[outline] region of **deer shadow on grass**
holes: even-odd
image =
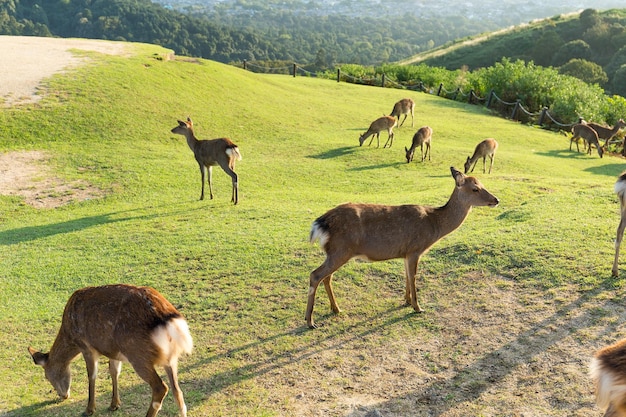
[[[228,350],[222,353],[204,358],[194,363],[188,360],[183,363],[181,369],[185,370],[201,368],[207,364],[240,355],[248,355],[253,356],[255,352],[265,346],[270,347],[283,342],[288,343],[287,339],[301,337],[308,334],[319,335],[309,342],[287,350],[270,358],[260,358],[258,361],[243,365],[227,371],[215,373],[205,380],[196,380],[196,384],[209,390],[208,394],[219,392],[235,384],[262,376],[290,365],[301,363],[328,350],[339,349],[345,345],[359,340],[371,334],[377,333],[390,326],[409,319],[416,314],[410,307],[399,305],[374,315],[347,327],[327,328],[323,325],[317,330],[311,330],[305,325],[280,333],[259,338],[252,342]],[[320,313],[318,322],[323,323],[325,319],[336,314],[330,312],[326,314]],[[406,310],[406,314],[398,313],[402,310]]]
[[[417,391],[411,392],[371,406],[372,409],[381,410],[384,416],[387,409],[397,409],[399,403],[415,404],[429,410],[429,416],[445,416],[451,409],[457,409],[460,405],[478,400],[494,386],[502,382],[519,367],[529,363],[552,347],[557,346],[565,339],[571,336],[573,331],[578,331],[582,329],[597,316],[599,310],[609,309],[610,305],[619,306],[619,302],[604,299],[605,288],[596,288],[561,308],[550,316],[521,332],[512,340],[500,348],[481,357],[449,378],[442,379],[436,378]],[[616,319],[606,326],[604,333],[614,335],[618,333],[617,329],[626,319],[626,311],[621,311]],[[595,299],[605,301],[590,308],[585,304],[593,303]],[[597,346],[589,346],[589,359]],[[469,382],[471,381],[469,389],[459,389]],[[589,402],[593,401],[593,396],[589,395]],[[572,398],[572,402],[578,401]]]
[[[123,211],[106,213],[97,215],[78,218],[62,222],[44,224],[37,226],[28,226],[2,231],[0,233],[0,246],[7,246],[25,242],[28,242],[61,234],[70,233],[83,230],[102,225],[123,222],[138,220],[150,220],[158,218],[167,217],[189,212],[195,210],[199,210],[202,208],[188,209],[182,209],[163,213],[150,211],[155,209],[153,206],[148,208],[139,208]],[[148,212],[145,214],[136,214],[141,212]]]
[[[331,149],[314,155],[310,155],[307,157],[314,159],[320,159],[324,160],[327,159],[331,159],[341,157],[352,154],[354,153],[357,147],[355,146],[345,146],[339,148]]]

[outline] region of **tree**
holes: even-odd
[[[560,47],[552,57],[552,65],[558,67],[563,65],[571,60],[576,58],[585,60],[589,60],[592,54],[590,46],[584,41],[580,39],[578,39],[566,43]]]
[[[608,82],[608,77],[600,65],[583,59],[573,59],[558,69],[561,74],[573,76],[589,84],[597,84],[602,85]]]
[[[612,89],[614,94],[618,94],[622,96],[626,96],[626,64],[620,67],[615,73],[613,78]]]

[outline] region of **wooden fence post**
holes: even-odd
[[[544,106],[542,109],[538,123],[540,127],[541,126],[542,126],[544,122],[548,108]]]
[[[443,87],[443,83],[440,83],[437,93],[437,96],[440,96],[441,91]]]
[[[486,107],[489,108],[491,104],[492,99],[494,94],[494,90],[492,89],[489,94],[488,99],[486,103]]]
[[[385,85],[385,75],[383,72],[382,77],[381,87],[383,87],[384,89]]]
[[[516,120],[516,115],[518,111],[520,105],[520,101],[519,98],[516,102],[512,112],[511,117],[512,120]]]
[[[340,80],[340,71],[341,71],[338,67],[337,72],[337,81],[339,84]]]
[[[243,69],[246,70],[247,68],[247,61],[245,60],[243,60]]]
[[[295,62],[293,65],[293,76],[295,79],[296,75],[297,65]]]

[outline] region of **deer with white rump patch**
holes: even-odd
[[[578,139],[581,138],[585,141],[585,148],[587,148],[587,152],[590,156],[592,151],[591,148],[592,143],[595,146],[601,159],[603,156],[603,150],[599,143],[599,138],[597,132],[586,123],[578,123],[573,126],[571,130],[573,135],[570,140],[570,152],[572,147],[572,143],[575,142],[577,147],[577,152],[579,152],[579,148]]]
[[[464,221],[473,206],[483,206],[496,207],[499,202],[498,198],[488,192],[476,178],[466,176],[452,166],[450,169],[455,182],[455,187],[449,200],[445,205],[437,208],[419,205],[403,205],[397,206],[348,203],[340,205],[330,210],[313,222],[310,234],[310,243],[318,241],[326,255],[325,261],[310,274],[310,282],[305,319],[309,328],[315,327],[312,316],[318,285],[323,282],[333,313],[340,313],[332,288],[333,273],[352,258],[359,258],[371,261],[380,261],[404,257],[405,273],[405,301],[417,312],[423,311],[417,300],[416,277],[418,263],[422,255],[435,243],[459,227]]]
[[[405,98],[397,102],[394,106],[390,115],[390,116],[395,117],[399,120],[401,115],[404,115],[404,119],[402,121],[399,126],[402,126],[406,120],[409,113],[412,118],[412,122],[411,126],[414,127],[414,108],[415,104],[414,100],[409,98]]]
[[[43,367],[46,376],[62,399],[69,398],[71,381],[70,362],[82,353],[86,363],[89,385],[89,397],[85,415],[92,415],[95,410],[95,382],[97,377],[98,359],[101,355],[109,358],[109,370],[113,386],[110,410],[117,410],[121,404],[118,391],[118,378],[123,362],[129,362],[140,377],[152,387],[152,398],[146,417],[156,416],[169,389],[156,371],[155,366],[163,366],[167,374],[173,394],[183,417],[187,414],[182,392],[179,386],[177,374],[179,356],[184,353],[191,353],[193,342],[185,320],[172,304],[153,288],[119,284],[96,287],[88,287],[75,291],[66,304],[60,329],[49,353],[41,353],[30,347],[28,349],[35,363]]]
[[[604,417],[626,417],[626,338],[609,346],[607,346],[597,351],[591,361],[590,366],[589,373],[595,385],[596,401],[597,405],[606,410]]]
[[[223,138],[208,140],[198,140],[195,135],[193,129],[193,123],[191,119],[187,117],[187,121],[178,120],[178,125],[171,130],[172,133],[185,136],[188,146],[193,152],[200,169],[202,186],[200,200],[204,200],[205,178],[205,168],[207,170],[210,199],[213,199],[212,182],[212,167],[218,165],[232,178],[232,195],[231,200],[234,204],[238,204],[238,176],[235,172],[235,162],[242,159],[238,146],[234,144],[229,138]]]
[[[369,147],[372,142],[375,134],[377,140],[377,147],[379,147],[379,136],[381,131],[387,130],[388,134],[388,139],[384,146],[386,149],[388,142],[390,148],[392,144],[394,135],[393,129],[397,124],[397,118],[390,116],[384,116],[377,119],[373,122],[371,124],[367,131],[361,135],[360,134],[359,141],[361,147],[365,141],[369,136],[373,136],[368,145]]]
[[[420,145],[421,153],[421,161],[423,162],[427,154],[429,162],[430,158],[431,140],[433,131],[429,126],[423,126],[415,133],[412,139],[412,143],[409,149],[405,148],[407,163],[409,163],[413,160],[415,148]],[[424,152],[424,145],[426,148],[426,152]]]
[[[483,174],[486,170],[486,157],[489,156],[490,158],[490,162],[489,175],[491,172],[494,161],[496,151],[498,147],[498,143],[494,138],[489,138],[482,141],[477,145],[473,154],[471,157],[468,157],[464,165],[464,171],[466,174],[473,171],[478,160],[482,157],[483,163]]]

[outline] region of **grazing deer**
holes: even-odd
[[[615,245],[615,256],[611,274],[615,277],[619,276],[618,264],[620,247],[623,237],[624,231],[626,227],[626,172],[623,172],[616,182],[614,188],[614,190],[617,195],[620,202],[621,213],[621,217],[619,225],[617,229]]]
[[[385,142],[384,148],[390,143],[389,148],[392,145],[394,136],[393,129],[397,124],[397,118],[390,116],[384,116],[377,119],[373,122],[371,124],[367,131],[361,135],[360,134],[359,141],[361,147],[365,141],[369,136],[373,136],[368,145],[369,147],[372,142],[375,134],[377,141],[377,147],[379,147],[379,135],[382,130],[387,130],[389,136],[386,143]]]
[[[579,148],[578,139],[581,138],[585,141],[585,148],[587,149],[587,153],[591,156],[591,147],[592,143],[595,146],[601,159],[603,156],[603,150],[599,143],[598,133],[593,129],[586,123],[578,123],[572,126],[571,131],[573,135],[570,140],[570,152],[572,147],[572,143],[575,142],[577,147],[577,152],[579,152]]]
[[[109,357],[109,370],[113,386],[110,410],[117,410],[121,404],[118,391],[118,377],[121,370],[122,361],[129,362],[140,377],[152,387],[152,398],[146,417],[156,416],[168,389],[154,368],[158,365],[164,367],[182,417],[186,417],[186,406],[178,382],[177,373],[178,359],[181,354],[191,352],[193,343],[185,320],[172,304],[153,288],[119,284],[96,287],[88,287],[75,291],[66,304],[60,329],[49,353],[41,353],[30,347],[28,349],[35,363],[43,367],[46,376],[62,399],[69,398],[71,381],[70,362],[81,352],[86,363],[89,383],[89,397],[85,415],[93,415],[95,408],[95,381],[97,377],[98,359],[101,355]]]
[[[312,317],[317,287],[323,281],[333,313],[340,313],[332,288],[333,273],[354,257],[372,261],[380,261],[398,258],[404,258],[406,284],[405,285],[405,301],[417,312],[423,311],[417,300],[416,278],[417,266],[421,256],[435,243],[459,227],[465,219],[473,206],[486,206],[495,207],[500,201],[488,192],[476,178],[466,176],[451,166],[451,172],[455,182],[455,187],[449,200],[445,205],[437,208],[419,205],[404,205],[396,206],[347,203],[333,208],[313,222],[309,239],[312,244],[318,240],[326,255],[325,261],[310,274],[310,284],[305,319],[310,329],[315,327]]]
[[[414,110],[415,102],[411,98],[406,98],[396,102],[390,115],[390,116],[395,117],[399,120],[400,116],[404,114],[404,118],[402,122],[399,126],[402,126],[409,114],[410,114],[412,118],[412,122],[411,126],[414,127]]]
[[[198,140],[195,135],[193,129],[193,123],[191,119],[187,117],[187,121],[178,120],[179,125],[173,128],[170,132],[185,136],[189,147],[193,152],[200,169],[202,186],[201,191],[200,200],[204,200],[205,178],[205,167],[208,174],[208,179],[210,199],[213,199],[212,184],[212,167],[218,165],[232,178],[232,195],[231,200],[234,204],[238,204],[238,176],[235,172],[235,162],[242,159],[238,146],[234,144],[229,138],[223,138],[208,140]]]
[[[496,151],[498,147],[498,143],[494,138],[489,138],[482,141],[477,145],[473,154],[471,157],[468,157],[464,165],[464,173],[473,172],[473,171],[478,160],[482,157],[483,163],[483,174],[486,170],[486,157],[489,156],[490,158],[490,162],[489,175],[491,172],[494,161]]]
[[[597,134],[599,139],[605,139],[604,148],[608,145],[610,139],[617,134],[620,129],[626,127],[626,123],[622,118],[611,128],[607,127],[591,122],[587,123],[588,126],[595,130]]]
[[[421,153],[421,161],[423,162],[427,154],[430,162],[430,155],[432,132],[434,131],[428,126],[423,126],[415,133],[412,139],[412,143],[410,149],[405,148],[407,163],[409,163],[413,160],[415,148],[420,145]],[[424,146],[426,146],[426,152],[424,152]]]
[[[590,363],[590,375],[595,384],[596,398],[597,405],[602,408],[606,408],[605,417],[626,417],[626,338],[609,346],[604,347],[596,352]]]

